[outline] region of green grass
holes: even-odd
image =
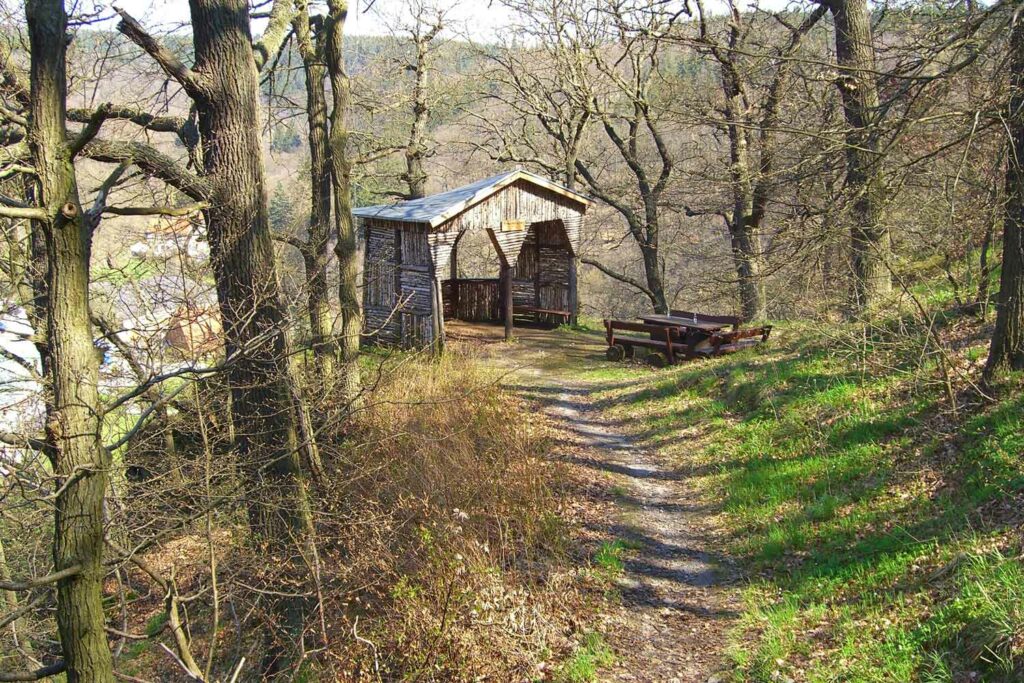
[[[121,285],[131,282],[140,282],[155,276],[158,272],[157,265],[149,260],[132,257],[122,267],[113,267],[105,266],[94,269],[93,276],[94,281],[106,280],[115,285]]]
[[[612,575],[618,575],[624,570],[624,560],[623,558],[627,551],[639,549],[636,543],[621,539],[617,539],[602,543],[595,554],[593,560],[594,564]]]
[[[615,659],[614,654],[603,638],[601,634],[596,632],[590,632],[585,634],[582,641],[576,648],[568,659],[557,668],[554,677],[555,683],[588,683],[597,680],[598,671],[614,664]]]
[[[756,579],[744,593],[745,606],[730,649],[740,680],[875,681],[1024,680],[1024,584],[1021,553],[1020,511],[1024,503],[1024,401],[1019,384],[1005,389],[998,404],[976,405],[951,416],[933,362],[922,362],[916,344],[926,334],[909,319],[895,318],[870,330],[865,344],[835,342],[843,330],[830,330],[831,341],[800,325],[781,325],[770,343],[757,351],[655,371],[626,363],[596,364],[579,375],[595,386],[591,396],[610,418],[632,425],[643,446],[662,449],[722,510],[730,541],[727,549]],[[965,362],[984,357],[983,342],[962,350]],[[609,548],[606,563],[612,567],[622,559]],[[939,325],[954,321],[946,312]]]

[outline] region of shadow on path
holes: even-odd
[[[698,496],[691,479],[703,468],[666,462],[658,451],[644,446],[646,439],[625,433],[626,422],[609,418],[601,412],[609,404],[589,400],[597,391],[630,386],[630,381],[579,381],[579,371],[604,364],[601,337],[529,330],[514,344],[492,343],[493,331],[465,329],[463,333],[502,369],[513,371],[505,377],[504,386],[539,405],[563,428],[556,442],[556,455],[566,462],[607,475],[617,507],[616,520],[595,530],[606,538],[627,541],[632,549],[625,555],[623,571],[617,582],[621,607],[610,614],[606,634],[618,654],[615,668],[598,674],[601,681],[704,683],[722,668],[726,632],[739,613],[734,591],[738,575],[726,556],[716,552],[708,521],[717,511]]]

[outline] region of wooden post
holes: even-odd
[[[458,270],[457,266],[458,250],[458,242],[461,238],[461,234],[456,240],[452,247],[450,254],[450,279],[454,281],[458,279]]]
[[[501,271],[502,303],[504,315],[504,337],[506,341],[510,341],[512,337],[513,327],[513,302],[512,271],[511,267],[503,263],[501,267]]]
[[[443,306],[443,299],[440,281],[432,272],[431,283],[431,288],[433,315],[433,329],[434,337],[432,346],[437,354],[443,354],[445,346],[445,332]]]
[[[452,304],[453,318],[458,318],[459,306],[459,293],[457,258],[458,242],[461,238],[461,234],[456,240],[452,247],[450,255],[450,270],[451,292],[451,300]]]
[[[578,325],[578,309],[579,305],[578,298],[578,259],[575,254],[569,254],[570,261],[568,277],[568,286],[569,290],[568,294],[570,317],[569,323],[572,327]]]
[[[541,290],[542,282],[541,254],[540,233],[536,227],[530,226],[533,233],[534,241],[535,263],[534,286],[534,306],[537,308],[542,308]],[[536,314],[535,319],[539,322],[540,314]]]

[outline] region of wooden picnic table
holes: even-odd
[[[700,349],[708,346],[713,335],[728,327],[730,323],[722,323],[698,320],[686,317],[658,314],[654,315],[641,316],[641,320],[647,324],[676,328],[681,339],[694,350]]]
[[[649,315],[639,317],[644,322],[649,324],[685,328],[710,334],[719,331],[728,326],[728,323],[721,323],[709,322],[674,316],[666,315]]]

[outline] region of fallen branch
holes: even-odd
[[[42,667],[33,671],[13,672],[0,672],[0,683],[28,681],[35,681],[54,676],[66,670],[66,664],[62,661],[57,663]]]

